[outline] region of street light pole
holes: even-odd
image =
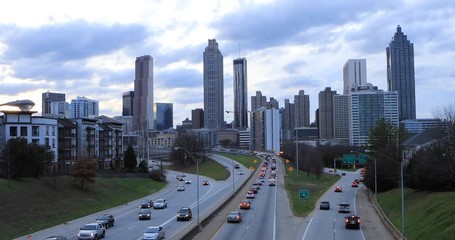
[[[234,197],[235,191],[234,180],[235,162],[233,158],[232,163],[233,163],[232,168],[232,180],[233,190],[232,194]]]
[[[296,159],[297,159],[296,163],[296,167],[297,167],[296,171],[297,177],[299,174],[299,157],[298,148],[297,133],[297,129],[295,129],[295,137],[296,153]]]
[[[374,177],[375,181],[374,179],[375,187],[375,194],[374,196],[377,201],[377,161],[375,157],[374,159]]]

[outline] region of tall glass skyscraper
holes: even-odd
[[[248,98],[247,93],[248,95],[247,88],[247,62],[246,58],[238,58],[233,61],[233,69],[234,73],[233,80],[234,102],[234,128],[241,129],[239,130],[244,130],[248,128]]]
[[[416,119],[415,83],[414,60],[414,54],[413,45],[402,32],[399,24],[397,27],[397,31],[386,49],[387,61],[387,77],[388,91],[397,91],[398,95],[399,117],[400,121],[408,119]]]
[[[146,56],[137,57],[135,63],[135,73],[134,88],[133,111],[133,120],[132,125],[133,131],[136,131],[154,128],[153,109],[153,58],[148,55],[144,55]]]
[[[133,105],[134,95],[134,91],[127,91],[129,92],[124,92],[122,95],[122,116],[133,116]]]
[[[155,103],[155,107],[154,111],[155,115],[155,129],[158,130],[165,130],[173,127],[173,104],[171,103]]]
[[[204,104],[204,127],[210,129],[224,129],[224,87],[223,56],[218,48],[218,44],[215,39],[209,39],[208,44],[203,54],[203,66]]]

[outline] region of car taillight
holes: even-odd
[[[360,219],[357,219],[357,222],[360,223]]]
[[[348,219],[346,219],[345,222],[348,223]]]

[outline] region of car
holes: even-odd
[[[141,200],[140,207],[141,208],[151,208],[153,205],[153,201],[151,200],[143,200],[142,202]]]
[[[261,185],[263,184],[260,182],[256,182],[252,184],[252,186],[257,188],[259,190]]]
[[[167,201],[165,199],[159,198],[161,199],[157,199],[154,201],[153,208],[156,209],[162,209],[167,208]]]
[[[185,186],[184,185],[180,185],[177,187],[177,191],[185,191]]]
[[[240,212],[234,211],[232,212],[230,212],[227,217],[227,222],[230,223],[240,223],[242,219],[242,216]]]
[[[354,179],[354,181],[352,182],[360,183],[360,179]]]
[[[77,235],[78,240],[93,240],[100,239],[105,237],[105,227],[100,223],[88,223],[81,227],[80,230]]]
[[[192,183],[190,179],[185,179],[185,184],[191,184]]]
[[[107,229],[114,226],[114,224],[115,220],[113,215],[111,214],[105,214],[98,216],[96,219],[96,221],[102,223],[105,228]]]
[[[342,176],[346,176],[346,173],[344,172],[341,173]]]
[[[184,220],[188,220],[188,221],[192,219],[192,213],[191,208],[187,207],[182,207],[177,213],[177,221]]]
[[[350,211],[350,204],[346,203],[339,203],[338,206],[338,212],[341,213],[349,213]]]
[[[244,175],[244,172],[243,171],[239,171],[238,174],[240,175]]]
[[[138,214],[139,221],[140,220],[150,220],[151,218],[151,211],[148,209],[141,209]]]
[[[44,240],[66,240],[68,239],[64,236],[51,236],[49,237],[48,237]]]
[[[342,192],[342,188],[339,186],[337,186],[334,191],[337,192]]]
[[[360,229],[360,217],[356,215],[347,215],[345,218],[345,225],[346,229],[354,228],[355,229]]]
[[[254,193],[258,193],[258,191],[256,187],[253,187],[249,188],[249,191],[252,191]]]
[[[268,184],[270,186],[275,186],[276,184],[276,180],[274,178],[270,178]]]
[[[246,196],[246,198],[251,198],[249,199],[255,198],[255,195],[253,191],[247,191]]]
[[[240,202],[240,209],[250,209],[251,205],[250,201],[246,200],[244,200]]]
[[[142,239],[145,240],[159,240],[164,238],[165,237],[165,233],[162,227],[160,226],[149,226],[151,227],[147,227],[144,231]]]
[[[237,169],[241,168],[240,167],[239,164],[234,164],[234,168]]]
[[[177,176],[176,174],[176,179],[179,180],[183,178],[183,176],[179,174]]]
[[[319,210],[330,210],[330,202],[326,201],[322,201],[320,204],[319,208],[321,209]]]
[[[358,187],[359,184],[357,182],[353,181],[351,184],[351,187]]]
[[[207,186],[205,185],[209,185],[209,181],[207,180],[203,180],[202,185]]]

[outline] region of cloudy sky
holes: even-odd
[[[387,91],[385,50],[399,25],[410,41],[414,42],[417,114],[418,118],[432,117],[435,110],[455,102],[455,3],[451,0],[385,0],[377,1],[355,0],[217,0],[135,0],[123,1],[101,0],[42,0],[38,1],[15,0],[0,2],[0,103],[22,99],[30,99],[36,103],[34,110],[41,112],[41,94],[47,91],[65,93],[67,102],[81,95],[100,102],[100,114],[112,117],[121,114],[122,93],[134,89],[134,63],[137,56],[150,55],[154,58],[154,102],[170,102],[174,104],[174,126],[191,115],[191,109],[203,108],[202,54],[210,39],[216,38],[224,58],[225,110],[233,110],[232,61],[239,56],[248,58],[248,92],[250,97],[260,90],[267,98],[274,97],[283,107],[285,99],[292,99],[302,88],[310,97],[311,122],[318,107],[317,94],[327,86],[342,94],[342,68],[347,59],[367,58],[367,81]],[[230,122],[234,117],[226,113],[225,120]]]

